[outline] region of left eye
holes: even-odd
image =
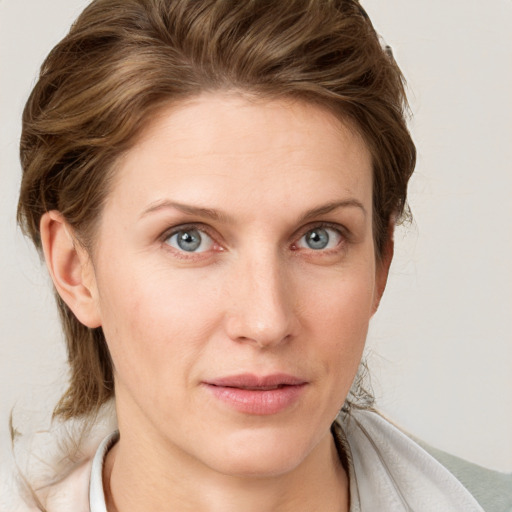
[[[333,228],[323,227],[317,227],[304,234],[300,239],[297,245],[297,247],[315,250],[323,250],[335,248],[339,244],[342,237],[339,231]]]
[[[205,232],[192,228],[190,229],[182,229],[171,234],[165,241],[170,246],[178,250],[188,252],[204,252],[210,249],[213,245],[213,241]]]

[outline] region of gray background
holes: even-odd
[[[367,0],[364,4],[378,30],[385,37],[407,77],[414,118],[410,125],[419,149],[419,164],[411,185],[410,201],[415,217],[415,225],[398,230],[396,237],[396,255],[385,297],[371,327],[368,351],[374,386],[380,408],[399,425],[432,444],[486,466],[512,472],[512,35],[512,0]],[[21,237],[14,220],[20,171],[17,155],[21,111],[43,58],[87,2],[81,0],[0,0],[0,333],[0,459],[5,456],[8,445],[8,416],[15,404],[15,420],[25,432],[46,426],[51,408],[61,391],[66,374],[64,351],[48,278],[30,244]]]

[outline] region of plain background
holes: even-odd
[[[410,202],[416,220],[412,226],[401,228],[396,232],[396,254],[387,291],[370,329],[369,361],[378,402],[385,414],[411,433],[440,448],[486,466],[512,472],[512,12],[512,0],[369,0],[363,2],[377,29],[391,46],[408,80],[413,115],[411,129],[419,150],[418,166],[410,188]],[[82,0],[0,0],[0,333],[0,459],[9,447],[8,420],[10,409],[16,404],[15,419],[23,433],[46,424],[50,409],[63,388],[66,374],[64,351],[48,277],[29,242],[24,240],[14,222],[20,172],[17,154],[21,112],[43,58],[64,33],[86,3]]]

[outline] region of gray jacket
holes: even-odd
[[[506,474],[484,468],[478,465],[470,463],[464,460],[429,446],[424,443],[417,441],[420,445],[445,467],[466,487],[479,503],[486,512],[512,512],[512,474]]]

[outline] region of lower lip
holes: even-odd
[[[206,388],[217,398],[239,412],[256,415],[267,415],[276,414],[292,406],[299,398],[306,386],[306,384],[291,385],[269,390],[250,390],[241,388],[231,387],[217,386],[209,384],[205,384]]]

